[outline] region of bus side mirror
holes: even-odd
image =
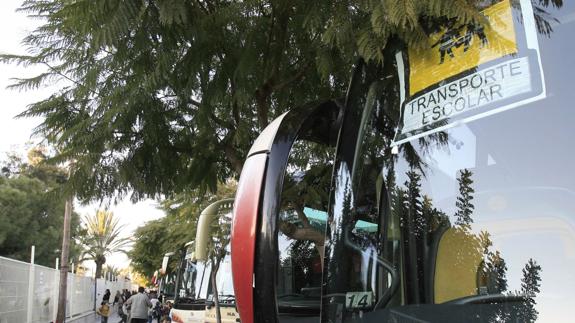
[[[229,198],[220,200],[211,204],[202,211],[198,220],[195,243],[195,258],[199,261],[205,261],[208,259],[209,249],[209,243],[213,233],[212,230],[212,224],[219,214],[221,210],[226,210],[227,208],[231,212],[234,200],[233,198]]]

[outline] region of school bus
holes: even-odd
[[[546,2],[500,0],[484,2],[482,10],[490,24],[484,26],[447,24],[430,29],[428,50],[415,50],[397,42],[386,45],[382,65],[357,61],[345,99],[311,103],[291,110],[275,119],[260,135],[249,151],[240,177],[233,214],[231,245],[232,270],[236,305],[242,322],[570,322],[574,302],[572,295],[575,285],[575,172],[571,166],[574,162],[575,118],[573,81],[575,41],[575,4],[565,2],[560,6],[546,6]]]

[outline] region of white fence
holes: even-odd
[[[54,321],[57,308],[59,277],[59,270],[0,257],[0,323],[29,323],[33,322],[46,323]],[[89,277],[83,277],[68,273],[68,281],[66,315],[69,318],[94,310],[96,301],[101,302],[105,289],[110,289],[112,295],[110,301],[113,300],[116,290],[131,289],[132,285],[123,279],[112,281],[101,279],[95,284],[94,279]]]

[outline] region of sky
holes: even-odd
[[[43,67],[30,67],[26,68],[14,65],[0,64],[0,159],[4,159],[9,152],[25,153],[27,147],[32,144],[41,142],[41,138],[31,136],[34,128],[41,122],[41,118],[23,118],[15,119],[15,116],[24,111],[27,105],[42,100],[58,89],[58,85],[41,88],[37,90],[22,91],[5,89],[8,85],[12,83],[11,78],[18,77],[30,77],[42,72]],[[26,54],[26,49],[20,43],[23,38],[38,25],[37,21],[27,18],[25,13],[15,12],[22,2],[21,0],[0,0],[0,53],[19,54]],[[120,224],[124,226],[122,234],[126,237],[132,236],[133,231],[147,221],[153,220],[164,216],[163,212],[157,209],[157,203],[152,200],[146,200],[133,205],[128,199],[109,208],[115,215],[120,217]],[[128,267],[128,258],[122,254],[114,254],[108,260],[108,264],[118,268]],[[76,203],[75,210],[82,216],[95,213],[98,208],[98,203],[83,206]],[[93,263],[87,263],[87,267],[93,267]]]

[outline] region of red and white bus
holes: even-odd
[[[575,72],[575,3],[519,0],[486,1],[481,9],[489,22],[487,26],[447,24],[430,28],[428,50],[409,49],[396,41],[385,46],[383,65],[357,62],[345,100],[309,104],[281,115],[264,130],[249,152],[242,171],[234,207],[231,252],[236,303],[242,322],[526,322],[570,322],[575,286],[575,173],[571,166],[575,161],[575,93],[571,73]]]

